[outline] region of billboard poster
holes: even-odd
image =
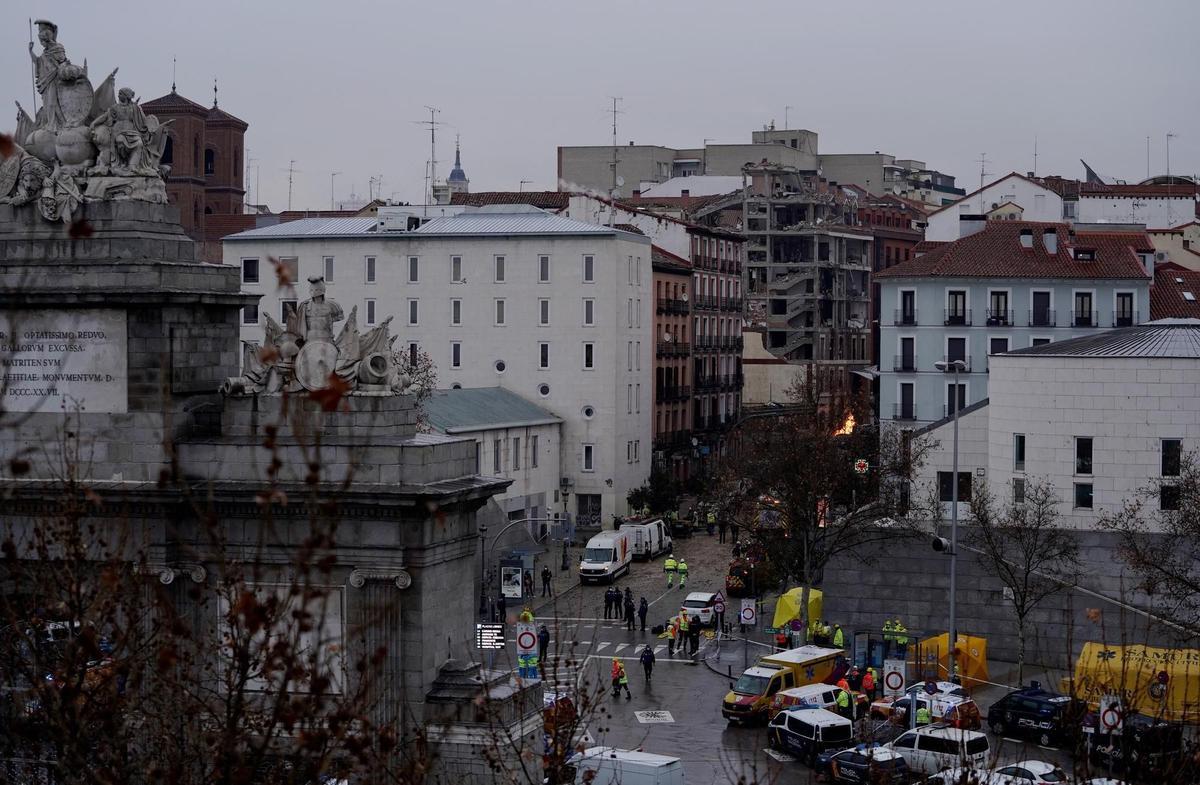
[[[518,566],[501,566],[501,595],[507,599],[519,599],[523,596],[522,583],[522,569]]]

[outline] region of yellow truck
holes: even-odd
[[[745,671],[732,686],[723,701],[722,716],[732,723],[747,723],[768,718],[768,709],[775,694],[782,690],[809,684],[832,683],[838,660],[844,661],[845,652],[841,649],[810,645],[806,645],[799,648],[778,652],[762,657],[757,664]]]

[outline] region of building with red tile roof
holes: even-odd
[[[1150,311],[1152,319],[1182,318],[1200,319],[1200,271],[1189,269],[1174,263],[1166,263],[1155,266],[1154,281],[1150,293]]]

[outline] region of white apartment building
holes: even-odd
[[[398,348],[416,344],[431,355],[437,366],[440,388],[504,386],[562,418],[560,485],[570,506],[551,511],[570,512],[581,526],[597,526],[627,511],[626,493],[646,482],[651,463],[654,301],[649,237],[574,220],[525,205],[489,205],[421,224],[401,214],[404,209],[381,210],[378,218],[306,219],[231,235],[224,240],[224,263],[242,267],[243,291],[263,294],[258,307],[244,311],[242,340],[261,341],[260,313],[282,318],[285,309],[307,297],[307,277],[325,276],[328,298],[340,303],[348,318],[355,307],[360,328],[375,325],[390,317]],[[277,289],[269,258],[280,259],[298,283],[284,292]]]
[[[1064,215],[1063,198],[1053,190],[1028,177],[1013,172],[955,201],[928,214],[925,241],[952,241],[960,238],[960,215],[982,215],[1005,203],[1011,203],[1021,208],[1023,221],[1056,222],[1075,217]]]
[[[1000,503],[1021,502],[1029,484],[1043,479],[1052,482],[1059,498],[1060,522],[1066,528],[1094,530],[1102,513],[1115,513],[1141,490],[1162,485],[1146,512],[1175,509],[1179,501],[1170,484],[1180,474],[1181,456],[1200,450],[1200,319],[1166,319],[990,356],[989,398],[960,411],[959,491],[960,518],[967,515],[969,495],[984,481]],[[951,500],[952,423],[945,419],[917,432],[935,439],[939,445],[919,472],[917,487],[937,487],[943,504]]]

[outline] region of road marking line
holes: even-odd
[[[608,655],[588,654],[585,659],[611,660],[614,659],[625,661],[639,661],[639,656],[622,656],[616,657]],[[691,659],[677,659],[668,658],[657,660],[656,664],[666,663],[687,664],[691,663]]]
[[[605,641],[598,643],[595,647],[595,651],[599,651],[604,648],[610,645],[610,642]]]
[[[653,653],[657,656],[660,652],[666,648],[666,646],[661,644],[654,648]]]
[[[614,653],[618,653],[629,646],[629,644],[621,643],[623,644],[618,644],[615,648]]]

